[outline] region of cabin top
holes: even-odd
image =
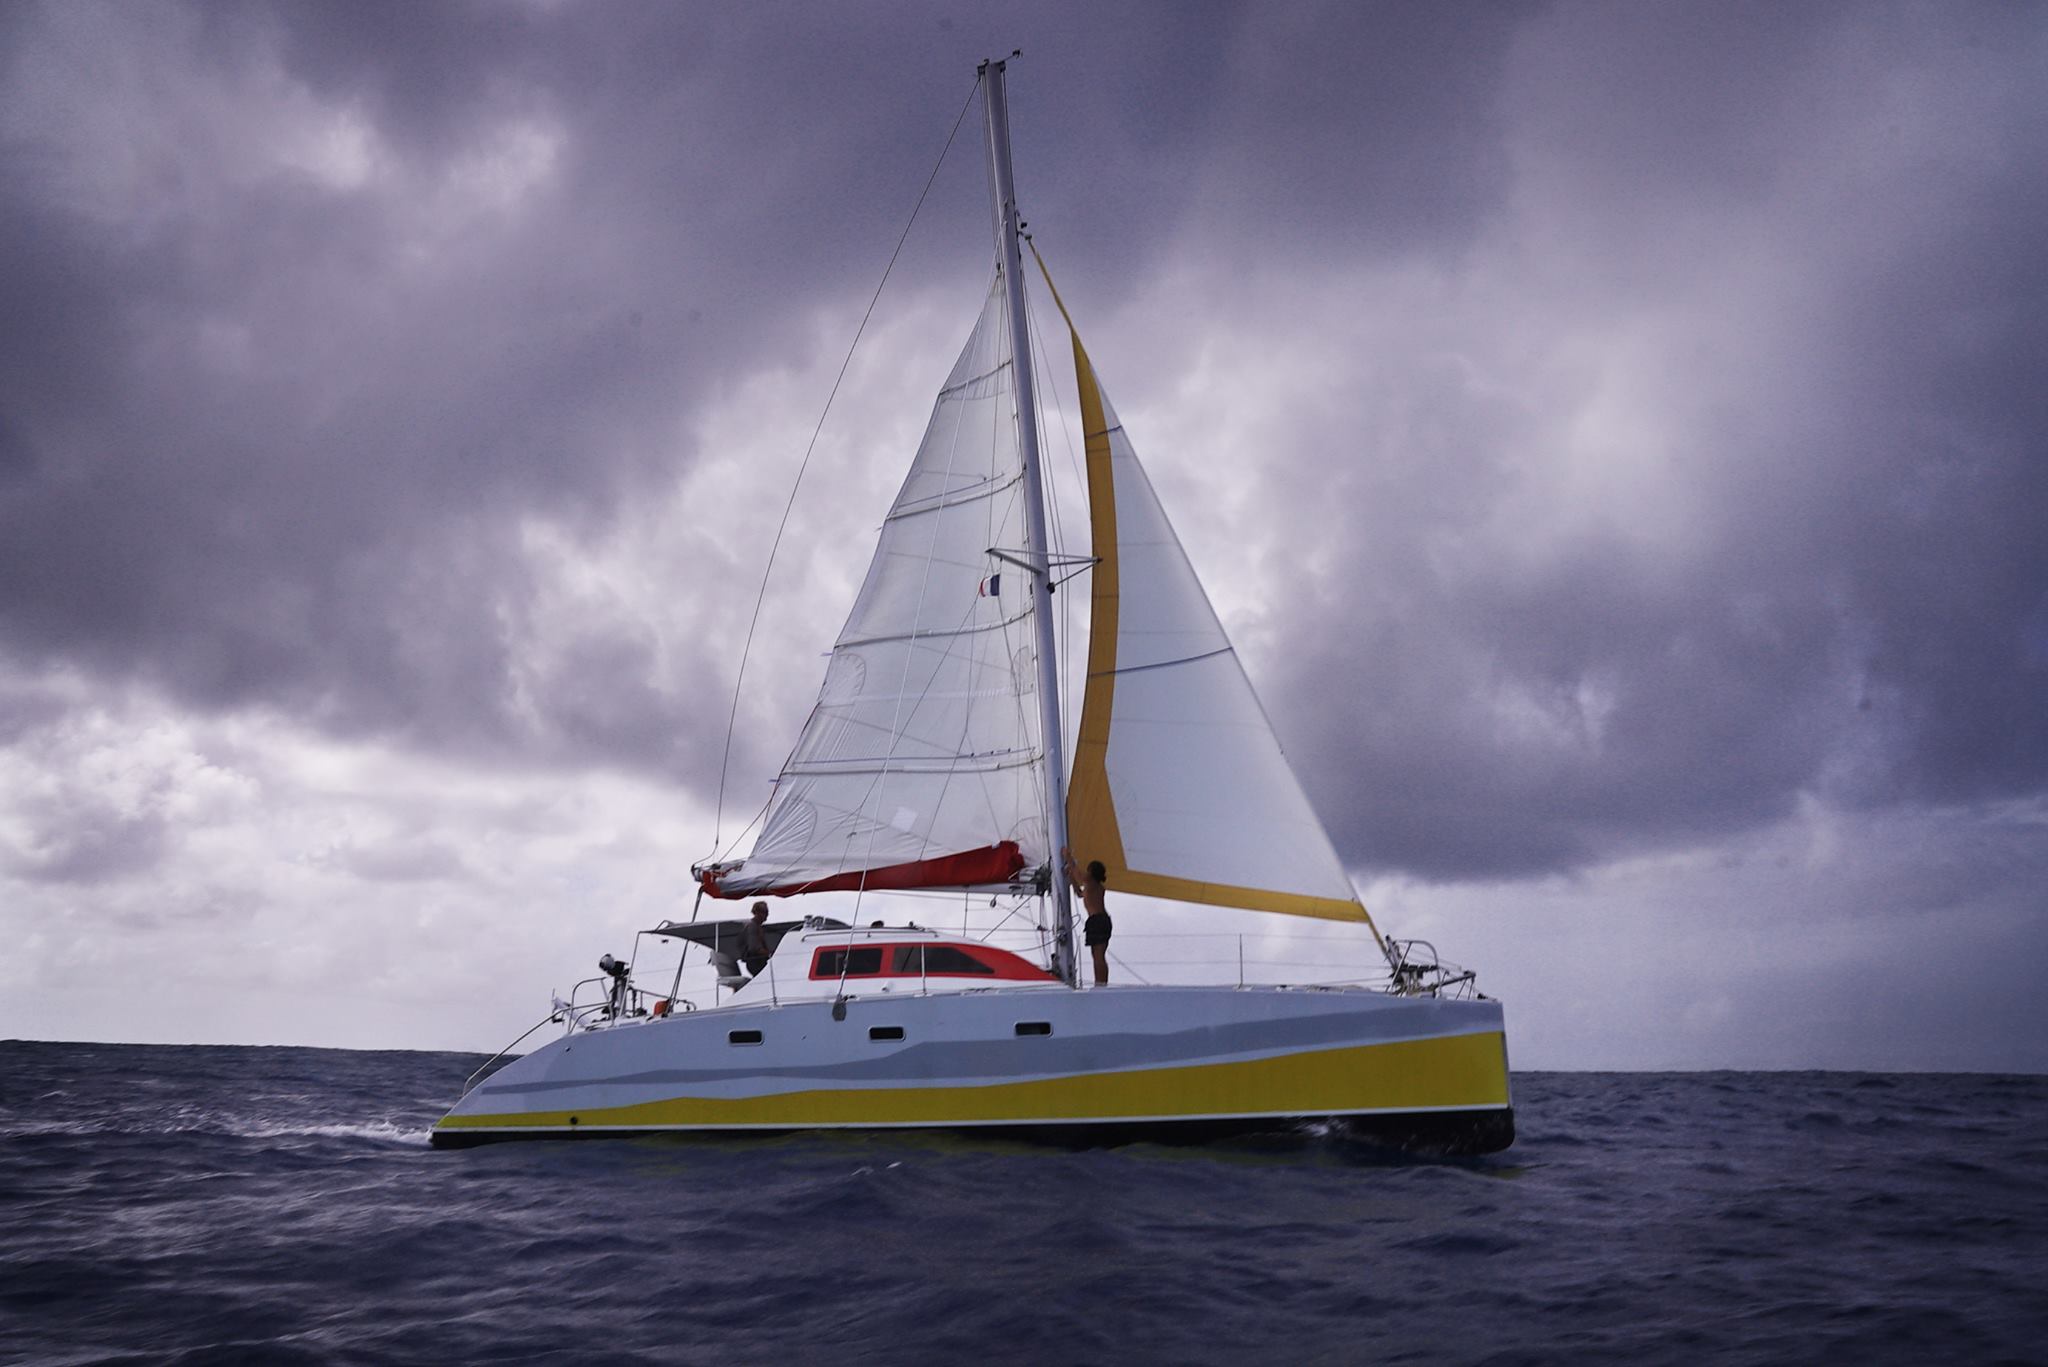
[[[1035,981],[1050,979],[1054,976],[1011,951],[973,942],[921,940],[901,942],[891,938],[853,944],[840,937],[822,937],[829,943],[804,945],[808,953],[807,975],[810,980],[963,978]]]
[[[787,937],[775,950],[767,970],[740,993],[747,1000],[766,994],[763,980],[771,977],[777,998],[859,995],[877,992],[946,992],[1001,986],[1062,985],[1054,974],[1009,950],[962,937],[912,926],[812,930]]]

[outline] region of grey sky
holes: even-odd
[[[768,537],[842,350],[982,57],[1025,48],[1013,76],[1021,196],[1098,364],[1346,859],[1395,931],[1429,931],[1506,996],[1538,1063],[2048,1067],[2044,1013],[2018,985],[2048,955],[2043,868],[2048,841],[2048,208],[2048,18],[2033,6],[1705,5],[814,6],[527,5],[9,5],[0,11],[0,931],[12,939],[0,1033],[180,1038],[162,1017],[82,1015],[59,976],[80,955],[133,994],[161,976],[191,994],[190,1037],[496,1046],[460,1000],[542,989],[644,919],[681,910],[687,861],[706,852],[728,690]],[[987,279],[987,205],[969,117],[822,441],[770,602],[734,754],[746,807],[790,740],[902,462]],[[298,986],[229,1006],[233,945],[261,945]],[[465,964],[450,981],[394,961],[416,947]],[[477,945],[485,925],[517,929],[523,948]],[[1921,1031],[1868,1005],[1913,1000]],[[330,1002],[317,1025],[282,1003]]]

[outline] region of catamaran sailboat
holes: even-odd
[[[648,933],[702,952],[719,981],[709,1002],[653,986],[607,955],[591,1000],[556,1004],[562,1034],[527,1055],[489,1063],[432,1133],[437,1145],[534,1136],[905,1127],[1023,1132],[1089,1141],[1338,1121],[1383,1141],[1442,1152],[1492,1152],[1514,1137],[1502,1007],[1424,947],[1383,937],[1362,905],[1068,320],[1083,436],[1092,553],[1060,555],[1049,542],[1002,61],[980,70],[999,227],[996,276],[887,517],[867,576],[831,654],[819,697],[777,781],[750,853],[694,868],[704,898],[749,900],[916,891],[1033,907],[1036,943],[1012,950],[988,934],[810,916],[760,924],[728,919],[667,923]],[[1222,908],[1351,924],[1382,966],[1356,983],[1085,984],[1077,961],[1065,849],[1081,863],[1100,861],[1115,906]],[[1085,575],[1092,609],[1072,772],[1064,757],[1053,590]]]

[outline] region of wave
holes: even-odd
[[[404,1124],[389,1120],[345,1122],[312,1122],[301,1120],[254,1120],[243,1117],[219,1116],[153,1120],[137,1116],[117,1116],[85,1119],[38,1120],[0,1119],[0,1140],[66,1136],[84,1137],[190,1135],[253,1139],[313,1138],[356,1140],[423,1147],[429,1144],[430,1127],[422,1124]]]
[[[1306,1362],[1671,1364],[1839,1360],[1870,1364],[2039,1360],[2048,1222],[2048,1078],[1806,1074],[1517,1074],[1518,1144],[1484,1163],[1418,1162],[1371,1156],[1326,1128],[1230,1144],[1073,1150],[895,1132],[493,1145],[428,1154],[428,1126],[480,1059],[428,1055],[0,1044],[0,1359],[79,1362],[664,1361],[1249,1361],[1263,1354]]]

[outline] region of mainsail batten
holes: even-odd
[[[878,775],[890,772],[917,773],[964,773],[993,772],[1036,762],[1037,754],[1030,752],[1011,752],[998,755],[919,760],[881,758],[832,760],[789,764],[784,772],[794,775],[819,774],[861,774]]]
[[[842,640],[839,645],[840,649],[871,645],[893,644],[968,636],[1020,627],[1030,619],[1028,611],[1003,617],[993,621],[949,629],[931,629],[886,636],[860,637]],[[921,695],[930,696],[929,689]]]
[[[927,502],[894,507],[884,520],[894,522],[942,511],[968,503],[993,498],[1018,488],[1021,483],[1021,476],[1013,476],[999,481],[990,481],[935,496]]]

